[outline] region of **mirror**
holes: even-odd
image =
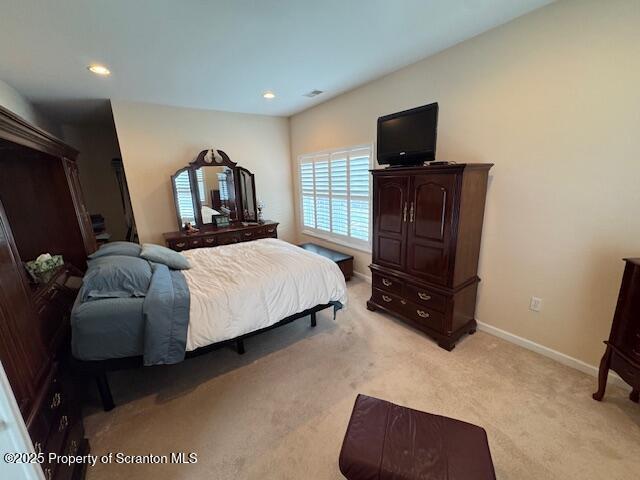
[[[241,167],[238,167],[240,194],[241,203],[243,207],[243,217],[245,221],[257,221],[254,175],[247,170]]]
[[[226,166],[203,166],[195,169],[195,173],[200,211],[201,224],[205,225],[214,223],[212,218],[217,215],[225,215],[229,217],[230,221],[238,220],[238,213],[235,198],[235,192],[234,173],[232,169]]]
[[[195,211],[196,211],[195,202],[195,197],[191,187],[190,170],[189,166],[177,171],[171,178],[179,227],[181,228],[187,223],[195,224],[196,220]]]
[[[181,230],[187,222],[200,228],[205,227],[214,227],[216,223],[216,218],[225,217],[231,222],[244,221],[254,222],[258,221],[254,175],[248,170],[242,167],[238,167],[223,151],[210,149],[201,151],[194,161],[187,166],[179,170],[171,177],[178,223]]]

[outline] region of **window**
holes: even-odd
[[[349,246],[370,251],[370,179],[371,147],[366,146],[305,155],[299,157],[299,177],[301,220],[303,232]]]

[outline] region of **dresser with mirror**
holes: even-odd
[[[259,219],[258,205],[256,200],[255,179],[251,172],[233,162],[223,150],[208,149],[201,151],[193,162],[177,171],[171,178],[177,220],[178,230],[165,233],[164,237],[167,247],[178,251],[196,248],[217,246],[264,238],[277,238],[278,223]]]

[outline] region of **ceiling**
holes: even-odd
[[[88,122],[100,118],[109,110],[107,99],[122,99],[196,108],[288,116],[499,25],[551,2],[547,0],[154,0],[59,0],[47,2],[40,0],[0,0],[0,77],[34,103],[41,112],[58,122]],[[112,76],[102,78],[90,73],[85,67],[91,63],[101,63],[111,68]],[[326,92],[312,99],[303,95],[315,88]],[[266,89],[275,92],[277,98],[268,101],[261,96]]]

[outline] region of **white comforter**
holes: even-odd
[[[187,351],[239,336],[271,325],[289,316],[320,304],[337,301],[346,306],[347,298],[345,281],[342,273],[336,264],[330,260],[283,241],[275,239],[263,239],[231,245],[183,251],[193,268],[182,271],[190,291],[190,317],[187,336]]]

